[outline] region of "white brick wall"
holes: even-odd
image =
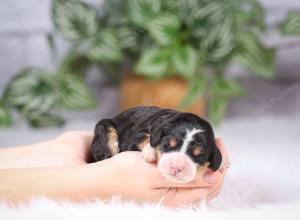
[[[277,8],[295,8],[300,7],[300,1],[298,0],[284,0],[286,1],[282,0],[259,0],[263,5],[270,9]]]
[[[49,18],[50,17],[49,10],[51,4],[51,0],[11,0],[7,1],[0,1],[0,17],[1,15],[0,24],[0,33],[2,34],[21,33],[42,32],[46,31],[50,31],[52,26],[51,22]]]
[[[8,1],[0,1],[0,91],[7,82],[13,75],[16,72],[22,67],[30,65],[35,65],[48,67],[51,62],[49,55],[49,49],[48,51],[45,35],[46,34],[52,31],[52,26],[49,11],[51,0],[12,0]]]
[[[2,0],[0,3],[0,93],[7,81],[19,70],[23,67],[33,65],[53,69],[54,63],[47,43],[46,36],[47,34],[52,33],[53,29],[50,17],[51,0]],[[268,22],[271,26],[282,19],[288,9],[300,9],[300,0],[288,0],[284,1],[280,0],[260,0],[269,9],[268,14]],[[300,75],[296,70],[299,65],[300,49],[293,49],[295,50],[280,52],[280,65],[291,69],[285,72],[281,75],[290,76]],[[272,34],[269,35],[267,41],[275,43],[281,40]],[[64,48],[63,52],[67,47],[64,41],[57,39],[56,40],[59,44],[59,48]],[[86,0],[95,5],[100,5],[103,0]],[[282,72],[282,67],[278,69]]]

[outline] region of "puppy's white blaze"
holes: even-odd
[[[183,143],[180,151],[181,153],[185,153],[187,150],[189,143],[193,140],[193,136],[198,133],[200,132],[204,132],[204,130],[198,129],[193,128],[192,130],[188,130],[187,128],[186,133],[186,135],[183,141]]]

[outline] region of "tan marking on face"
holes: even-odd
[[[159,149],[159,147],[156,147],[155,150],[157,161],[160,160],[160,159],[162,155],[162,153]]]
[[[177,141],[175,137],[171,137],[169,141],[170,147],[173,147],[171,148],[176,147],[177,143]]]
[[[145,146],[150,143],[150,136],[148,135],[146,135],[144,139],[139,143],[138,144],[138,148],[141,152]]]
[[[211,162],[207,162],[202,166],[198,166],[197,169],[197,174],[201,174],[201,175],[207,170],[210,163]]]
[[[201,154],[202,150],[200,146],[198,146],[194,148],[192,152],[193,156],[199,156]]]
[[[111,127],[110,128],[109,126],[107,135],[108,141],[108,145],[109,149],[113,156],[117,154],[118,152],[119,154],[120,148],[119,150],[118,136],[116,131],[115,128]]]

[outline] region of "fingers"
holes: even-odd
[[[79,144],[86,147],[90,147],[93,137],[94,136],[92,132],[84,131],[68,131],[70,132],[66,132],[59,136],[58,139],[65,141],[67,141],[71,143],[73,143],[77,146]]]
[[[206,201],[209,201],[213,199],[218,196],[221,190],[221,186],[218,186],[218,187],[213,190],[213,191],[207,194]]]
[[[199,175],[192,181],[187,183],[178,183],[169,181],[168,179],[162,176],[162,178],[160,181],[161,188],[173,187],[178,188],[206,188],[211,187],[214,185],[219,184],[222,180],[222,176],[220,172],[218,172],[206,171],[206,172]]]
[[[222,178],[222,176],[220,172],[207,171],[204,175],[204,179],[207,183],[212,184],[218,184]]]
[[[189,205],[191,204],[198,205],[203,201],[209,201],[218,196],[221,190],[222,185],[221,181],[219,184],[205,188],[180,188],[176,187],[176,188],[161,189],[164,193],[163,199],[160,200],[164,205],[176,207],[180,206]]]
[[[59,138],[70,139],[79,138],[84,139],[88,141],[91,141],[94,135],[92,132],[86,131],[70,131],[66,132],[59,136]]]
[[[207,189],[197,188],[170,188],[164,197],[163,196],[162,202],[164,205],[169,206],[176,207],[188,205],[196,202],[201,201],[206,197],[208,191]]]
[[[223,157],[223,159],[222,164],[220,168],[217,172],[218,173],[219,173],[221,177],[221,181],[217,184],[211,192],[207,194],[207,201],[209,201],[217,196],[218,196],[221,191],[224,180],[224,178],[230,163],[229,160],[228,153],[224,145],[224,144],[220,138],[215,140],[217,141],[216,142],[217,146],[220,150]]]
[[[218,138],[214,141],[216,141],[216,144],[220,151],[222,155],[222,163],[220,167],[220,170],[223,171],[223,170],[228,168],[230,164],[229,160],[228,151],[227,151],[223,142],[221,138]]]

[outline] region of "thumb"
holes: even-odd
[[[203,188],[210,187],[218,183],[222,180],[222,176],[220,172],[215,172],[208,170],[204,173],[205,174],[199,175],[192,181],[187,183],[178,183],[172,182],[164,178],[164,183],[165,187],[188,188],[199,188],[199,187]]]
[[[220,180],[221,182],[222,177],[220,172],[216,172],[208,171],[205,173],[204,174],[204,178],[205,182],[206,182],[210,184],[217,184]]]

